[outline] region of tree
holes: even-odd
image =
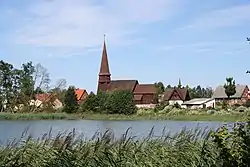
[[[181,88],[182,88],[181,79],[179,77],[178,86],[176,87]]]
[[[45,92],[48,92],[50,87],[49,85],[50,83],[50,76],[47,69],[44,67],[39,63],[35,66],[34,79],[35,86],[36,84],[38,89],[39,88]]]
[[[169,84],[170,85],[167,85],[166,89],[172,88],[173,87]]]
[[[22,64],[21,79],[21,91],[23,94],[24,95],[28,96],[32,96],[34,91],[34,84],[35,84],[33,79],[33,75],[35,71],[35,68],[32,63],[33,62],[29,62],[25,64]]]
[[[25,104],[23,105],[28,105],[30,100],[33,99],[34,99],[34,90],[35,82],[33,78],[34,72],[35,72],[35,68],[32,63],[33,62],[29,62],[25,64],[22,64],[21,76],[20,81],[20,90],[21,88],[20,96],[22,97],[19,97],[20,103]]]
[[[92,91],[87,97],[85,101],[84,102],[81,107],[83,111],[83,112],[88,111],[98,112],[98,104],[97,97]]]
[[[1,105],[2,110],[5,109],[12,112],[16,105],[17,98],[19,95],[20,89],[20,75],[21,71],[17,69],[14,68],[13,65],[3,61],[2,59],[0,62],[0,99]]]
[[[67,113],[73,113],[77,112],[79,106],[77,102],[77,98],[75,92],[75,88],[72,86],[70,86],[67,90],[65,94],[64,104],[65,104],[63,111]]]
[[[154,84],[157,89],[157,94],[161,94],[165,91],[165,87],[163,83],[161,82],[157,82]]]
[[[233,80],[233,77],[229,77],[227,78],[226,79],[226,83],[224,84],[225,92],[228,98],[230,98],[232,96],[236,93],[236,89],[235,80]]]
[[[116,91],[109,93],[109,94],[106,105],[106,109],[108,113],[113,114],[125,114],[127,115],[135,113],[137,108],[133,102],[133,93],[128,91]]]

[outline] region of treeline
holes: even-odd
[[[56,85],[52,86],[50,84],[51,82],[49,74],[47,69],[40,64],[35,65],[31,62],[23,63],[20,68],[16,68],[11,64],[2,60],[0,62],[0,112],[15,112],[19,110],[21,106],[27,107],[25,109],[33,112],[36,108],[30,106],[30,101],[35,99],[35,94],[40,93],[53,93],[51,92],[64,89],[66,85],[66,81],[63,79],[58,80]]]
[[[69,113],[86,112],[90,112],[106,114],[124,114],[126,115],[135,113],[137,109],[134,103],[133,102],[133,93],[128,91],[120,91],[106,92],[99,92],[95,95],[92,91],[86,99],[82,104],[78,104],[77,101],[76,97],[74,93],[74,87],[69,87],[65,95],[65,99],[64,101],[65,103],[63,111]]]
[[[86,100],[82,104],[78,104],[74,86],[71,86],[66,89],[66,82],[63,78],[57,81],[56,85],[51,85],[51,81],[50,76],[47,69],[40,64],[33,65],[33,63],[29,62],[22,64],[21,68],[15,68],[12,64],[5,62],[2,59],[0,62],[0,112],[55,112],[53,101],[58,98],[63,104],[62,110],[61,111],[69,113],[86,112],[94,112],[114,114],[131,114],[136,112],[136,107],[133,102],[133,95],[131,92],[123,91],[116,91],[107,93],[99,92],[95,95],[94,93],[90,93]],[[36,99],[36,94],[44,94],[48,95],[43,102],[41,107],[34,104],[31,105],[31,101]]]
[[[162,82],[156,82],[155,85],[158,91],[158,94],[162,94],[167,89],[176,87],[177,88],[187,88],[192,99],[195,98],[211,98],[213,93],[213,89],[210,87],[208,87],[204,88],[199,85],[195,87],[192,88],[187,85],[185,87],[181,85],[180,81],[179,80],[179,84],[175,86],[169,85],[166,86],[166,88]]]

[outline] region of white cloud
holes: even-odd
[[[198,52],[200,53],[205,52],[209,52],[214,51],[227,54],[233,54],[246,51],[249,46],[248,45],[244,45],[244,42],[225,42],[222,41],[218,42],[207,42],[191,43],[193,44],[188,43],[184,44],[170,45],[162,47],[162,50],[165,51],[176,51],[185,50],[193,52]]]
[[[106,0],[104,4],[99,5],[95,4],[95,0],[52,0],[48,1],[42,0],[32,2],[27,8],[27,12],[25,14],[19,13],[23,18],[23,25],[14,35],[14,40],[18,43],[40,46],[59,47],[81,47],[81,48],[97,46],[101,44],[103,36],[103,34],[107,34],[109,44],[123,44],[134,43],[133,40],[137,42],[141,40],[133,37],[139,30],[139,27],[168,17],[175,11],[178,0]]]
[[[178,30],[195,29],[200,29],[200,30],[217,28],[226,27],[236,26],[241,25],[247,23],[247,21],[250,21],[250,4],[246,5],[244,5],[236,6],[224,9],[216,10],[213,11],[197,17],[192,23],[188,25],[178,29]]]

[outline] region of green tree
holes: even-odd
[[[1,106],[5,106],[5,109],[8,111],[13,111],[13,110],[16,105],[18,95],[19,97],[20,81],[20,70],[14,68],[13,65],[3,61],[2,59],[0,62],[0,96]]]
[[[34,99],[34,90],[35,82],[33,78],[33,75],[35,71],[35,67],[33,66],[32,62],[29,62],[25,64],[22,64],[21,74],[20,83],[20,102],[25,105],[28,105],[30,100],[33,99]]]
[[[177,86],[178,88],[182,88],[181,79],[179,77],[178,85]]]
[[[236,89],[235,80],[233,80],[233,77],[229,77],[227,78],[226,79],[226,83],[224,85],[225,92],[228,98],[229,98],[235,94],[236,93]]]
[[[167,85],[166,89],[172,88],[173,87],[169,84],[170,85]]]
[[[98,102],[97,95],[95,95],[92,91],[88,96],[84,102],[81,107],[84,113],[85,112],[91,111],[94,112],[98,112],[98,108],[99,104]]]
[[[135,113],[137,108],[133,102],[133,93],[128,91],[114,91],[109,93],[106,105],[106,109],[108,113],[113,114],[125,114],[127,115]]]
[[[161,82],[157,82],[154,84],[157,89],[157,94],[161,94],[165,91],[165,87],[163,83]]]
[[[67,113],[76,113],[78,110],[79,104],[78,106],[77,99],[75,92],[75,88],[72,86],[70,86],[67,90],[65,94],[64,104],[65,104],[63,111]]]

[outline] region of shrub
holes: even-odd
[[[221,107],[222,105],[222,109],[227,109],[228,108],[228,104],[226,100],[223,100]]]
[[[163,102],[161,102],[157,104],[156,105],[154,109],[155,112],[157,112],[164,109],[165,107],[169,105],[169,102],[161,101]]]
[[[250,107],[250,100],[247,100],[244,105],[246,107]]]
[[[241,106],[236,109],[236,110],[240,112],[244,112],[246,109],[246,107],[242,106]]]
[[[173,107],[174,105],[174,108],[180,109],[181,107],[182,106],[178,103],[174,103]]]

